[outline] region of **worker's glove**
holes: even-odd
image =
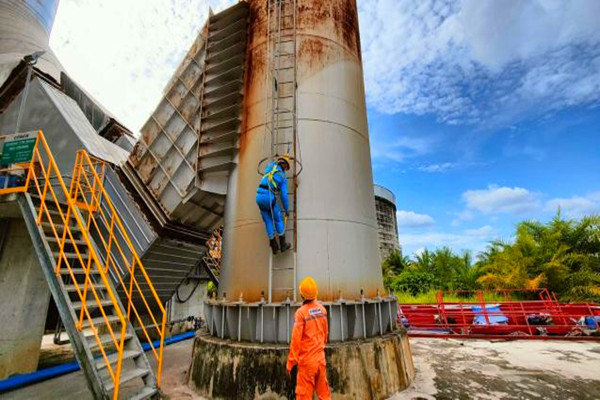
[[[287,376],[289,380],[290,380],[295,384],[297,372],[297,364],[292,367],[286,367]]]

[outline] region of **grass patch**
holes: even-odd
[[[407,292],[396,293],[399,304],[437,304],[437,290],[432,290],[427,292],[414,295]],[[463,297],[453,293],[451,294],[446,293],[444,296],[444,302],[456,302],[479,303],[480,299],[476,295],[470,294],[465,294]],[[490,293],[483,292],[483,299],[485,303],[504,301],[508,300],[502,295],[497,293]],[[518,299],[513,296],[513,300],[518,300]]]

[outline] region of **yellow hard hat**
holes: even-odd
[[[300,293],[303,298],[307,300],[312,300],[316,299],[318,291],[317,284],[314,279],[310,275],[301,282],[299,287]]]
[[[287,163],[288,168],[290,167],[290,163],[291,157],[287,154],[283,155],[282,155],[277,158],[277,163],[285,162],[286,165]]]

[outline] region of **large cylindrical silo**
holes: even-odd
[[[368,298],[383,294],[376,218],[357,11],[355,0],[298,0],[296,33],[298,148],[303,168],[298,178],[297,217],[296,282],[311,274],[318,282],[320,300],[357,299],[363,293]],[[257,173],[257,166],[265,154],[266,141],[265,125],[270,117],[268,100],[270,84],[265,78],[269,68],[267,31],[267,0],[250,0],[251,16],[245,80],[245,112],[237,166],[230,177],[225,216],[224,250],[220,294],[229,300],[260,301],[262,291],[267,292],[269,283],[269,247],[263,224],[255,203],[255,194],[260,177]],[[290,252],[284,256],[275,256],[273,264],[282,263],[294,255]],[[287,295],[281,291],[273,294],[273,301],[284,301]]]
[[[36,67],[49,74],[58,81],[63,68],[49,46],[49,38],[58,6],[59,0],[0,0],[0,86],[12,70],[24,56],[40,51],[46,51],[39,60]]]

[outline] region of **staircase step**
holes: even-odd
[[[145,369],[132,369],[134,370],[122,371],[119,381],[121,385],[134,379],[139,378],[143,378],[151,372]],[[111,379],[110,381],[106,383],[106,389],[111,392],[114,388],[114,383]]]
[[[50,206],[48,206],[47,211],[46,208],[45,208],[42,214],[45,218],[47,215],[46,211],[52,216],[55,216],[61,219],[62,219],[62,217],[66,218],[67,211],[62,211],[62,215],[57,209],[55,209]],[[40,207],[36,208],[36,211],[39,215],[40,210],[39,208]],[[71,214],[71,219],[72,217],[72,212]]]
[[[104,346],[114,345],[113,337],[109,334],[104,334],[99,336],[100,343]],[[98,343],[94,335],[86,336],[90,349],[94,350],[99,347]],[[124,340],[126,341],[132,338],[134,336],[130,333],[126,333]],[[115,332],[115,338],[118,342],[121,339],[120,332]]]
[[[64,229],[64,225],[62,224],[54,224],[54,228],[58,231],[56,232],[62,233]],[[51,224],[48,222],[42,222],[41,225],[44,228],[48,228],[51,232]],[[71,226],[70,229],[71,231],[80,232],[80,230],[78,226]]]
[[[86,272],[86,270],[82,268],[71,268],[71,272],[72,271],[74,275],[84,275]],[[65,266],[61,266],[60,273],[61,271],[61,275],[70,275],[69,269]],[[90,276],[96,276],[100,275],[98,271],[94,269],[90,269]]]
[[[158,389],[150,387],[144,387],[142,390],[130,398],[130,400],[145,400],[150,398],[156,394],[158,393]]]
[[[65,285],[65,288],[67,292],[77,292],[77,287],[73,284],[68,284],[70,285]],[[93,285],[96,290],[101,289],[106,289],[105,285],[102,283],[93,283]],[[80,282],[82,283],[79,283],[80,290],[83,290],[84,286],[84,282]],[[92,293],[91,286],[88,286],[88,292]]]
[[[46,197],[45,206],[47,206],[49,210],[50,209],[55,210],[59,208],[58,206],[52,197],[52,196],[49,192]],[[40,196],[37,194],[33,194],[33,192],[30,196],[32,200],[32,202],[36,205],[36,209],[39,209],[38,205],[41,203]],[[65,203],[59,203],[61,209],[65,210],[66,211],[68,209],[68,205]]]
[[[95,328],[96,327],[106,325],[106,320],[102,317],[97,317],[91,320],[93,323]],[[119,317],[115,315],[107,315],[107,319],[109,323],[117,322],[119,321]],[[90,321],[88,318],[84,319],[84,328],[90,327],[91,326]]]
[[[127,350],[123,352],[123,358],[121,359],[125,360],[137,357],[142,354],[141,351]],[[96,368],[100,370],[107,367],[106,361],[103,357],[99,357],[96,363]],[[113,353],[107,356],[109,364],[115,364],[118,360],[118,353]]]
[[[93,299],[88,302],[87,307],[90,310],[94,309],[98,309],[99,307],[95,299]],[[102,299],[100,303],[102,306],[104,308],[113,306],[112,300],[108,299]],[[77,310],[81,310],[82,306],[82,302],[73,302],[72,305],[73,309]]]
[[[75,252],[63,252],[63,254],[66,258],[71,259],[79,259],[79,255]],[[87,260],[89,256],[87,253],[83,253],[83,255],[81,252],[79,253],[82,259],[86,259]],[[56,257],[58,258],[60,256],[60,252],[53,252],[52,254]]]
[[[65,242],[66,245],[70,245],[74,244],[79,245],[86,245],[86,242],[83,240],[76,240],[72,241],[68,236]],[[56,244],[58,244],[58,240],[53,236],[47,238],[47,241]]]

